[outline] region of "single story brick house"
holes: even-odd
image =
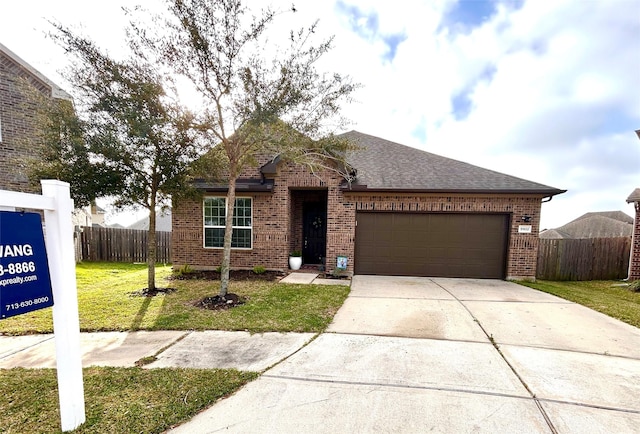
[[[231,268],[251,268],[258,265],[277,270],[287,270],[289,251],[302,250],[304,264],[325,264],[328,273],[335,269],[338,255],[347,257],[347,273],[368,274],[515,279],[535,279],[541,203],[564,191],[433,154],[352,130],[342,135],[360,147],[348,156],[348,162],[356,171],[355,181],[348,183],[340,175],[328,171],[312,174],[306,168],[282,161],[263,159],[262,166],[246,171],[238,181]],[[197,269],[215,269],[221,264],[226,186],[201,182],[196,185],[204,192],[204,199],[180,202],[173,210],[172,231],[172,259],[174,268],[187,264]]]

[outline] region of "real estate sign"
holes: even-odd
[[[54,302],[40,214],[35,213],[0,211],[0,318],[5,318],[52,306]]]

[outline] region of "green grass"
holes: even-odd
[[[146,287],[147,270],[145,264],[83,263],[76,267],[81,331],[134,330],[247,330],[252,332],[275,331],[317,332],[324,331],[350,290],[344,286],[292,285],[261,281],[249,282],[231,282],[230,291],[246,299],[245,305],[223,311],[204,310],[194,306],[195,302],[218,293],[220,282],[200,280],[166,280],[171,274],[170,266],[158,266],[156,281],[158,287],[173,287],[176,291],[153,297],[143,297],[131,295]],[[231,370],[109,368],[93,368],[84,369],[84,381],[87,421],[75,433],[156,433],[187,420],[219,399],[232,393],[259,374]],[[0,382],[3,392],[0,396],[0,432],[13,433],[33,432],[37,433],[60,432],[56,370],[44,369],[0,370]],[[0,334],[48,333],[52,331],[52,309],[48,308],[0,321]]]
[[[637,327],[640,327],[640,292],[634,292],[623,286],[617,286],[622,282],[610,281],[539,281],[535,282],[518,282],[521,284],[583,305]]]
[[[158,369],[147,370],[139,368],[103,368],[95,367],[84,369],[84,377],[86,422],[73,433],[159,433],[190,418],[219,399],[229,395],[246,383],[257,377],[257,373],[241,372],[234,370]],[[48,433],[61,432],[56,374],[54,369],[27,370],[27,369],[0,370],[0,383],[3,391],[0,395],[0,407],[2,411],[0,431],[4,433]]]
[[[76,266],[80,323],[81,331],[181,330],[246,330],[252,332],[278,331],[283,332],[320,332],[325,329],[348,294],[349,288],[344,286],[296,285],[262,281],[240,282],[231,282],[229,291],[247,299],[244,305],[225,311],[213,311],[195,307],[194,303],[207,296],[217,295],[220,282],[201,280],[165,280],[172,274],[169,266],[157,267],[156,282],[157,287],[172,287],[177,291],[149,298],[131,295],[146,287],[147,270],[145,264],[97,263],[83,263]],[[52,332],[52,320],[51,307],[0,321],[0,333],[15,335]]]

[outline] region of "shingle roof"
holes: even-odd
[[[156,231],[172,231],[172,214],[170,210],[163,212],[156,211]],[[145,230],[149,230],[149,218],[148,216],[139,220],[132,224],[127,227],[128,229]]]
[[[558,229],[546,229],[541,232],[540,231],[539,237],[542,239],[559,239],[572,238],[572,236]]]
[[[355,131],[350,131],[339,136],[349,139],[361,148],[349,154],[348,161],[357,171],[356,181],[351,184],[354,190],[366,189],[379,190],[401,190],[435,192],[470,192],[542,194],[550,197],[566,191],[479,167]]]
[[[636,188],[627,199],[627,203],[636,202],[640,202],[640,188]]]
[[[632,236],[633,226],[633,218],[620,211],[608,211],[606,212],[593,212],[587,213],[568,223],[560,227],[541,232],[540,238],[567,238],[574,239],[595,238],[628,237]]]
[[[592,217],[597,216],[605,217],[631,224],[633,224],[634,220],[632,217],[622,211],[603,211],[599,212],[588,212],[574,220],[571,222],[575,222],[583,219]]]

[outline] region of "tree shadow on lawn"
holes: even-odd
[[[134,318],[130,328],[132,330],[139,330],[143,320],[148,310],[152,300],[152,297],[146,296],[141,304],[139,309]]]

